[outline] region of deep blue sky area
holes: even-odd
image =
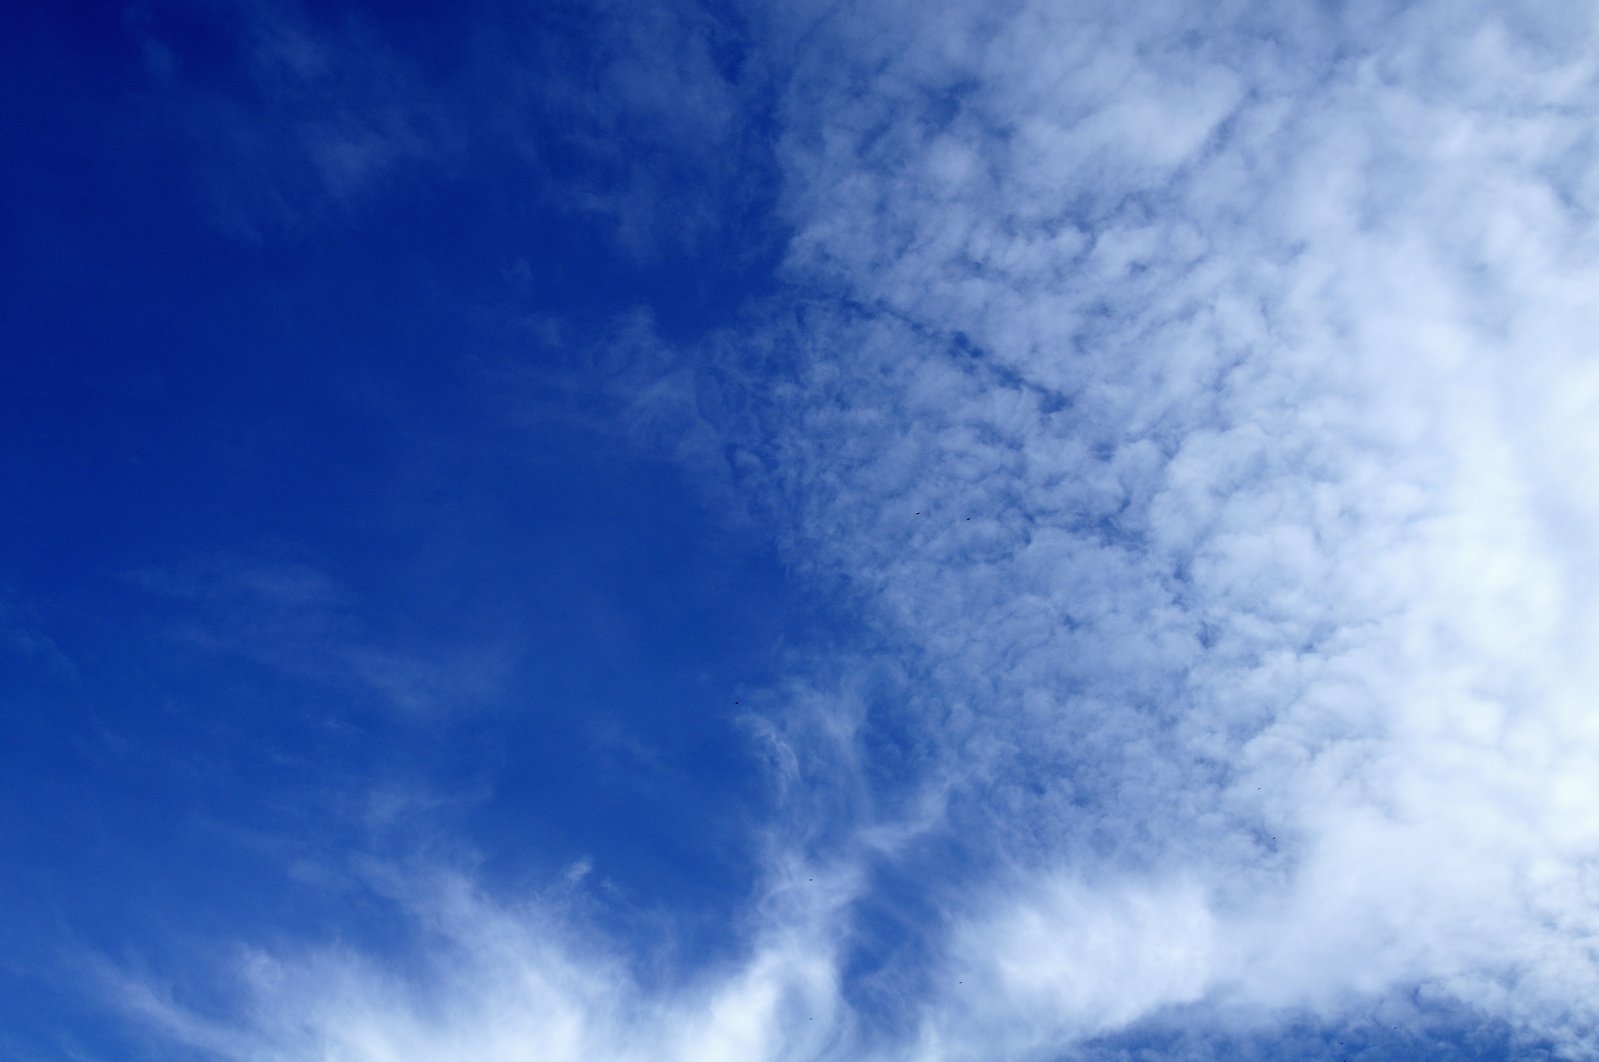
[[[722,913],[750,888],[749,832],[767,798],[733,701],[762,681],[808,623],[764,534],[627,432],[589,359],[618,315],[643,309],[663,337],[696,333],[727,317],[767,281],[777,237],[726,217],[688,236],[644,234],[628,245],[607,216],[570,205],[566,187],[616,182],[616,158],[591,157],[557,105],[529,115],[538,151],[410,160],[359,188],[332,193],[294,156],[293,125],[318,104],[266,86],[246,54],[252,12],[243,6],[10,5],[0,32],[0,367],[0,707],[8,737],[0,747],[0,954],[4,954],[0,1054],[51,1058],[63,1032],[96,1044],[79,1003],[48,990],[93,953],[160,965],[214,940],[263,933],[393,944],[391,918],[338,881],[359,874],[358,858],[440,858],[475,867],[490,887],[546,882],[583,859],[626,923],[672,910],[689,948],[720,946]],[[489,143],[499,134],[468,66],[487,13],[312,4],[306,23],[331,33],[353,26],[405,64],[414,86],[355,80],[390,108],[440,106],[481,120],[450,132]],[[574,5],[546,7],[496,46],[568,59],[577,83],[611,46],[598,16]],[[685,184],[693,158],[653,168],[633,194],[685,202],[720,190]],[[769,193],[749,171],[726,178],[753,203]]]

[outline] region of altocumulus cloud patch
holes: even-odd
[[[845,636],[809,631],[718,709],[757,775],[733,850],[741,867],[713,902],[725,931],[714,948],[673,947],[673,904],[611,893],[602,866],[579,861],[507,886],[480,840],[466,856],[445,831],[369,853],[354,892],[409,928],[395,948],[221,926],[207,938],[229,979],[214,999],[169,986],[183,978],[103,956],[89,964],[102,996],[150,1038],[206,1057],[384,1059],[1022,1059],[1184,1057],[1592,1057],[1599,1052],[1599,546],[1599,272],[1596,23],[1579,5],[1329,5],[1294,13],[1174,4],[883,4],[663,10],[594,45],[606,63],[540,70],[539,93],[573,121],[609,106],[596,138],[633,138],[634,156],[539,163],[565,209],[604,216],[619,268],[641,269],[758,228],[775,247],[771,276],[689,328],[644,293],[583,336],[552,306],[526,328],[567,351],[548,394],[580,395],[611,446],[656,457],[740,534],[768,542],[787,578],[856,618]],[[478,632],[501,670],[469,682],[437,677],[476,658],[459,648],[421,664],[429,699],[507,697],[508,636]],[[366,195],[422,141],[394,132],[394,149],[342,174],[331,198]],[[684,752],[650,792],[691,791],[704,780]],[[50,642],[21,604],[2,613],[17,645]],[[457,136],[429,165],[470,167],[477,134]],[[641,764],[662,763],[660,749],[621,737]],[[717,195],[686,200],[698,166]],[[493,78],[518,77],[517,61],[496,53]],[[422,129],[416,108],[383,128]],[[670,186],[651,192],[653,152]]]

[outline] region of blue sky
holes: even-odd
[[[0,1054],[20,1059],[888,1060],[1586,1058],[1599,1054],[1599,423],[1598,20],[1582,4],[1328,3],[1292,11],[1159,3],[709,4],[683,2],[415,5],[155,1],[9,8],[0,24],[0,360]]]

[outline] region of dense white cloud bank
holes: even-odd
[[[1594,201],[1592,24],[1576,18],[1524,25],[1467,7],[1416,8],[1355,24],[1216,26],[1214,15],[1040,7],[995,22],[986,13],[903,37],[849,27],[884,50],[863,60],[878,91],[838,89],[796,105],[788,158],[796,174],[794,272],[843,287],[877,319],[817,342],[778,459],[806,500],[810,548],[833,551],[926,651],[937,721],[966,800],[997,816],[1044,879],[1096,864],[1136,867],[1145,884],[1042,885],[1043,899],[1005,899],[964,939],[1010,984],[991,1015],[941,1037],[963,1058],[1017,1026],[1016,1000],[1033,997],[1061,1039],[1116,1025],[1165,1002],[1320,1007],[1423,983],[1590,1051],[1599,978],[1599,719],[1594,710],[1599,522]]]
[[[737,453],[735,475],[770,501],[790,555],[816,573],[844,573],[871,608],[905,677],[898,704],[816,696],[768,728],[796,815],[842,806],[852,839],[808,856],[863,872],[824,904],[762,907],[744,968],[709,974],[706,989],[649,991],[537,917],[472,905],[423,999],[361,962],[318,959],[254,980],[266,1019],[231,1054],[340,1058],[1046,1058],[1174,1007],[1250,1026],[1310,1013],[1332,1024],[1411,993],[1464,1005],[1572,1058],[1599,1054],[1599,357],[1595,21],[1577,4],[1498,14],[1476,4],[1362,5],[1271,20],[1223,5],[875,5],[764,31],[797,56],[780,116],[793,303],[695,354],[698,424]],[[912,1031],[875,1036],[843,974],[864,871],[952,833],[976,863],[931,893],[934,972],[890,974]],[[872,757],[882,734],[901,742],[892,773]],[[831,804],[805,787],[852,794]]]

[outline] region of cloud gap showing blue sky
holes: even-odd
[[[0,720],[1,1053],[18,1058],[789,1060],[1595,1058],[1599,1047],[1599,320],[1599,19],[1584,4],[1327,3],[1292,10],[1236,4],[477,2],[454,6],[146,0],[8,11],[0,37],[6,204],[0,212]]]

